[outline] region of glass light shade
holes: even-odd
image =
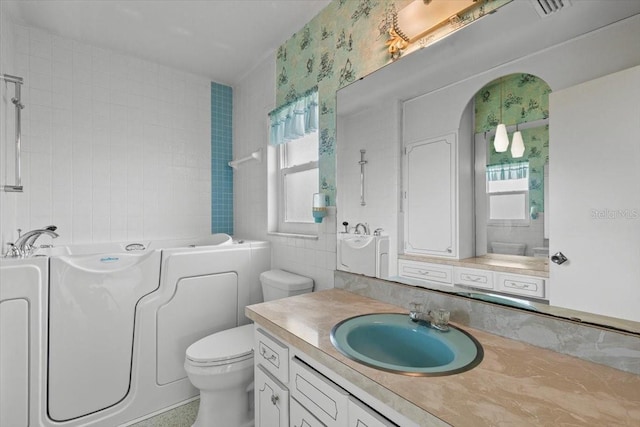
[[[509,141],[507,132],[505,124],[498,124],[496,131],[494,142],[494,147],[496,152],[503,152],[507,151],[509,145]]]
[[[513,136],[511,147],[511,153],[513,158],[519,158],[523,156],[525,148],[522,135],[520,131],[516,131]]]

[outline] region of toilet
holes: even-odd
[[[253,325],[249,324],[218,332],[203,338],[189,346],[186,351],[185,369],[191,383],[200,390],[200,403],[197,418],[192,427],[248,427],[253,425],[253,354],[254,330]],[[264,272],[259,276],[265,301],[273,300],[310,292],[313,290],[313,279],[277,269]]]

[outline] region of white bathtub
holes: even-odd
[[[0,426],[25,427],[30,425],[29,420],[38,420],[33,415],[44,412],[42,401],[37,397],[43,395],[44,385],[39,374],[45,367],[47,362],[44,357],[46,341],[47,293],[48,262],[46,258],[23,260],[6,259],[0,258]],[[30,424],[34,426],[40,425],[37,421]]]
[[[8,264],[29,265],[35,281],[34,268],[40,272],[40,283],[23,289],[37,289],[29,301],[46,301],[51,298],[51,324],[47,324],[48,305],[41,303],[25,315],[24,304],[0,305],[2,316],[36,316],[29,324],[31,340],[30,357],[38,362],[30,365],[26,380],[20,375],[12,384],[12,390],[27,390],[27,398],[24,392],[11,394],[11,401],[3,402],[2,417],[14,416],[20,419],[27,410],[31,424],[5,423],[12,426],[117,426],[196,397],[198,391],[190,385],[182,366],[186,347],[205,335],[248,322],[243,313],[244,306],[262,300],[258,274],[270,268],[270,248],[267,242],[234,242],[225,235],[214,235],[206,238],[71,246],[51,249],[27,260],[3,260],[0,268],[3,299],[8,276],[16,269],[7,269]],[[101,262],[135,264],[139,259],[141,267],[133,269],[141,276],[135,292],[127,290],[123,280],[109,282],[109,277],[96,272]],[[112,352],[93,358],[88,348],[101,349],[96,354]],[[49,348],[54,350],[50,360],[45,359]],[[124,250],[131,243],[137,244],[132,251]],[[50,268],[51,281],[47,280],[48,264]],[[82,276],[86,286],[76,282]],[[25,382],[31,381],[31,386],[24,388]],[[50,328],[48,345],[46,339]]]

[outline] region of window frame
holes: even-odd
[[[309,196],[309,214],[310,222],[287,221],[285,217],[286,213],[286,183],[285,179],[287,175],[317,169],[319,174],[319,161],[315,160],[303,164],[291,166],[287,166],[287,155],[288,143],[284,143],[277,146],[277,186],[276,190],[277,208],[277,232],[291,234],[317,234],[317,224],[314,222],[312,214],[312,198]],[[314,192],[318,192],[317,187]]]
[[[529,213],[530,209],[529,190],[521,190],[519,191],[506,191],[487,193],[487,225],[512,226],[518,227],[529,226],[531,222]],[[500,196],[511,195],[518,195],[520,194],[524,195],[524,219],[491,219],[491,203],[490,199],[492,195]]]

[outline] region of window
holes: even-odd
[[[487,166],[486,171],[487,176],[488,212],[488,224],[500,224],[508,223],[515,224],[529,224],[529,166],[528,162],[519,162],[518,163],[491,165]]]
[[[319,177],[318,172],[318,131],[307,134],[301,138],[277,146],[278,151],[277,174],[278,226],[278,232],[293,233],[315,233],[314,220],[312,214],[312,198],[314,193],[318,192]]]
[[[303,96],[269,113],[270,123],[270,134],[268,198],[269,204],[268,227],[270,232],[301,234],[314,234],[318,231],[313,218],[313,194],[318,192],[319,175],[318,170],[319,143],[318,122],[318,93],[316,87]]]

